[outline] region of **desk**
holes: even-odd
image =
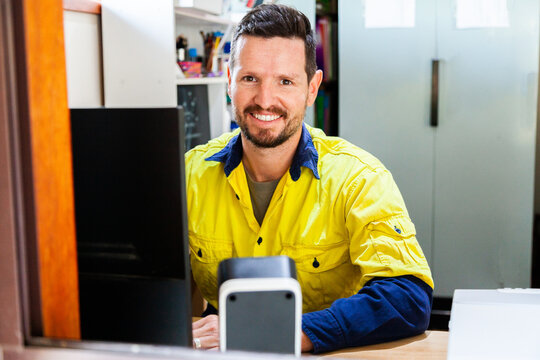
[[[449,332],[446,331],[428,331],[420,335],[395,341],[361,347],[349,348],[323,354],[315,357],[321,360],[325,358],[359,359],[366,360],[392,359],[403,360],[415,359],[424,360],[447,360],[447,354]],[[193,321],[200,319],[194,316]]]
[[[425,333],[417,336],[390,342],[356,348],[349,348],[321,355],[319,359],[336,357],[347,359],[363,359],[367,360],[390,359],[407,359],[442,360],[447,358],[448,332],[444,331],[426,331]]]

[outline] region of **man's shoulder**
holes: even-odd
[[[310,133],[315,147],[319,154],[319,158],[321,163],[338,162],[356,167],[361,166],[372,171],[378,170],[379,169],[386,170],[380,160],[367,151],[351,143],[343,138],[325,135],[322,130],[315,128],[309,128]]]

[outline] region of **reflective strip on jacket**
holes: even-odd
[[[415,228],[409,217],[401,195],[389,171],[372,155],[340,138],[326,136],[322,131],[304,125],[301,139],[290,169],[279,181],[261,226],[254,217],[245,171],[241,162],[242,150],[239,130],[229,133],[191,150],[186,154],[186,166],[190,260],[194,278],[204,297],[217,309],[217,266],[221,260],[233,257],[284,255],[291,257],[296,263],[298,279],[302,289],[304,313],[328,308],[335,300],[356,294],[366,282],[375,277],[392,277],[404,275],[414,275],[433,287],[430,269],[415,236]]]

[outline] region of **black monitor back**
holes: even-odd
[[[188,258],[187,217],[184,169],[184,128],[182,108],[148,109],[71,109],[73,162],[80,294],[81,339],[191,346],[190,276]]]

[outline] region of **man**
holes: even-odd
[[[300,12],[282,5],[262,5],[249,12],[237,27],[233,40],[228,76],[228,89],[239,131],[224,135],[190,151],[186,156],[191,263],[194,279],[211,306],[217,308],[217,266],[221,260],[232,257],[287,255],[295,261],[303,296],[302,351],[324,352],[346,347],[386,341],[422,333],[427,328],[431,307],[433,283],[428,265],[415,237],[415,231],[400,194],[390,174],[376,158],[342,139],[327,137],[322,131],[303,125],[305,109],[315,101],[322,76],[315,63],[315,43],[308,19]],[[217,315],[210,315],[193,324],[193,335],[196,347],[215,348],[219,345]]]

